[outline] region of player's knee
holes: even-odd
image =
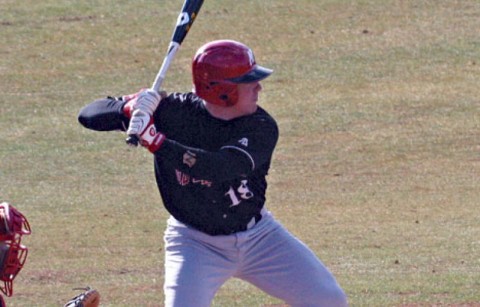
[[[347,297],[344,291],[338,286],[332,286],[327,289],[323,288],[321,291],[317,291],[309,296],[305,296],[301,298],[302,302],[293,303],[292,306],[299,307],[348,307],[348,302]]]
[[[333,287],[324,293],[323,297],[319,298],[321,303],[317,305],[319,306],[343,307],[347,307],[348,305],[347,297],[344,291],[338,286],[334,287]],[[311,305],[314,306],[318,306],[316,305]]]
[[[213,301],[214,292],[206,288],[201,287],[200,285],[187,282],[180,285],[174,282],[166,282],[164,286],[165,303],[164,306],[167,307],[209,307],[211,304],[212,299]]]
[[[212,298],[206,296],[201,293],[197,296],[193,293],[188,291],[183,293],[180,291],[168,291],[168,289],[165,293],[164,307],[209,307],[211,304]]]
[[[348,302],[347,297],[344,291],[339,287],[338,286],[335,290],[331,291],[329,301],[330,302],[324,306],[331,306],[346,307],[348,306]]]

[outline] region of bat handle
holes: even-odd
[[[137,145],[138,147],[139,141],[140,141],[138,136],[136,135],[128,135],[126,139],[127,140],[125,140],[128,145],[136,147]]]
[[[171,41],[168,48],[167,54],[164,59],[160,69],[159,70],[152,85],[151,89],[156,91],[159,92],[165,77],[168,69],[180,46],[180,44],[176,42],[172,41]]]
[[[164,77],[159,75],[155,80],[152,85],[151,89],[157,92],[160,92],[161,87],[164,79]]]

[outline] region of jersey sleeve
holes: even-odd
[[[113,97],[109,97],[96,100],[82,108],[79,113],[78,120],[85,128],[98,131],[110,131],[117,130],[126,131],[129,121],[129,119],[124,115],[123,110],[124,102]]]

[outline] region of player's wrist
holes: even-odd
[[[149,124],[143,128],[135,124],[132,126],[142,132],[136,134],[138,137],[141,145],[146,148],[152,153],[154,153],[161,147],[163,143],[166,138],[163,133],[157,131],[154,123],[152,118],[148,114],[144,114],[140,116],[135,117],[141,119],[143,116],[143,121],[139,121],[145,123]],[[137,109],[136,113],[141,113],[143,112]]]
[[[139,96],[143,91],[147,90],[146,88],[142,88],[137,92],[132,94],[124,95],[118,98],[122,101],[125,102],[122,108],[123,113],[127,118],[131,118],[133,113],[136,109],[139,109],[139,106],[138,100]],[[145,112],[151,115],[151,114],[150,110],[145,110],[145,108],[140,108],[141,109]]]
[[[163,144],[166,139],[166,137],[163,133],[157,132],[153,138],[152,139],[150,143],[147,143],[145,147],[152,153],[154,153],[158,151]]]
[[[124,116],[130,119],[132,115],[133,111],[133,105],[132,101],[131,101],[124,103],[124,105],[122,107],[122,112]]]

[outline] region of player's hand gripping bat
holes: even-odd
[[[171,41],[169,44],[167,52],[160,69],[157,74],[151,88],[153,90],[159,92],[167,71],[173,59],[191,27],[204,1],[205,0],[185,0],[181,11],[178,17],[175,29],[174,30]],[[127,136],[126,142],[130,145],[137,146],[139,142],[138,136],[133,134]]]

